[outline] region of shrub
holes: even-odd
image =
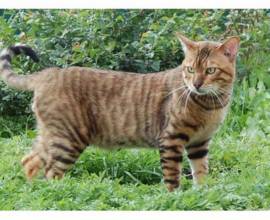
[[[0,10],[0,27],[2,47],[19,42],[26,43],[36,48],[41,59],[40,64],[34,64],[26,58],[16,58],[13,64],[15,71],[20,74],[36,71],[46,67],[53,66],[65,67],[74,65],[145,73],[159,71],[174,67],[180,64],[183,56],[179,43],[174,35],[174,31],[179,31],[196,40],[210,39],[215,40],[221,40],[230,35],[239,35],[242,40],[239,62],[239,72],[240,78],[247,78],[251,86],[255,86],[259,80],[265,82],[266,86],[270,86],[270,77],[265,66],[268,60],[264,54],[270,54],[269,47],[269,10],[184,10],[179,10]],[[0,114],[29,114],[29,102],[32,94],[9,89],[1,82],[0,87]],[[258,62],[265,64],[255,69],[256,73],[251,74]]]

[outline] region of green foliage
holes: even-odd
[[[170,10],[120,10],[0,10],[0,41],[4,47],[19,42],[26,43],[36,48],[41,58],[40,64],[34,64],[24,58],[15,60],[14,65],[15,71],[21,74],[36,71],[46,67],[56,66],[65,67],[74,65],[145,73],[159,71],[175,67],[180,64],[183,57],[180,45],[174,34],[179,31],[196,40],[221,40],[228,36],[239,35],[242,41],[238,65],[239,78],[247,78],[249,84],[254,87],[258,81],[263,81],[268,88],[270,84],[269,66],[263,69],[270,58],[264,54],[270,54],[269,47],[269,37],[270,33],[269,24],[269,11],[265,10],[184,10],[180,9]],[[5,115],[26,114],[30,112],[29,103],[31,99],[31,94],[17,91],[12,92],[0,83],[0,98],[4,101],[0,102],[0,113]],[[251,72],[253,65],[258,67]],[[263,62],[264,65],[256,65]]]
[[[29,116],[15,116],[17,117],[8,116],[2,117],[4,116],[0,117],[0,138],[11,138],[12,136],[26,134],[29,138],[33,137],[33,130],[35,127],[35,123],[33,117]]]

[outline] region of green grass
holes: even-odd
[[[29,129],[32,125],[32,120],[5,118],[0,119],[1,132],[0,147],[0,210],[247,210],[270,209],[270,141],[269,137],[270,129],[270,95],[260,82],[257,88],[249,88],[244,80],[242,84],[235,92],[235,97],[229,114],[224,124],[214,139],[210,147],[210,173],[204,185],[199,187],[194,187],[190,178],[187,159],[184,163],[184,174],[182,178],[182,187],[172,193],[168,193],[162,182],[158,151],[143,149],[130,149],[111,151],[105,151],[92,147],[84,152],[72,170],[61,180],[46,181],[40,176],[31,182],[26,181],[20,162],[23,155],[29,151],[35,131]]]

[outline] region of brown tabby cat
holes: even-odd
[[[30,56],[35,62],[39,59],[30,47],[23,45],[16,45],[3,50],[0,56],[0,74],[8,85],[15,88],[34,91],[34,97],[33,110],[36,115],[39,133],[34,145],[32,152],[23,158],[22,163],[30,180],[41,168],[45,167],[45,176],[49,179],[62,177],[89,144],[94,144],[101,147],[108,148],[123,146],[147,146],[159,149],[164,181],[170,191],[178,187],[184,148],[187,152],[195,183],[200,183],[208,170],[208,146],[211,138],[225,117],[230,102],[235,74],[235,67],[236,57],[240,41],[238,37],[232,37],[221,43],[205,41],[195,42],[188,39],[181,34],[177,34],[185,53],[185,58],[181,66],[174,69],[158,73],[144,74],[128,73],[116,71],[100,70],[80,67],[60,68],[49,68],[35,74],[17,76],[12,72],[10,63],[13,56],[22,53]]]

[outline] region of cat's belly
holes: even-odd
[[[117,134],[113,135],[115,136],[107,135],[97,136],[96,138],[92,139],[92,144],[102,148],[112,149],[115,148],[144,148],[155,147],[156,145],[156,141],[149,138],[143,137],[145,136],[140,136],[133,134],[132,136]]]
[[[145,141],[141,140],[127,141],[120,140],[118,141],[97,141],[93,143],[95,145],[101,148],[107,149],[111,149],[128,148],[145,148],[154,147],[154,145]]]

